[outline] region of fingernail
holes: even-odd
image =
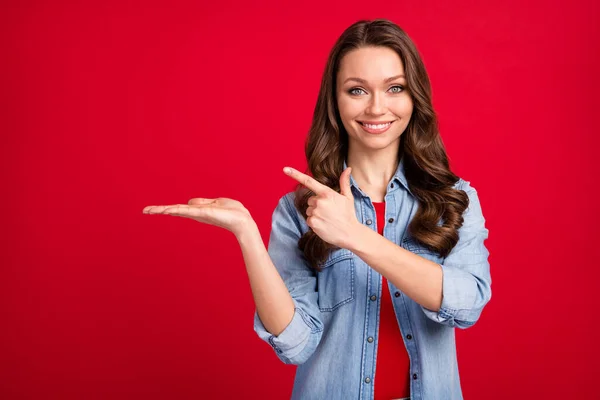
[[[284,172],[288,174],[291,173],[291,169],[288,167],[286,167],[282,170],[284,170]]]

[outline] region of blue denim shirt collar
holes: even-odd
[[[405,187],[408,192],[412,193],[409,188],[409,186],[405,175],[404,162],[404,157],[403,155],[399,162],[396,170],[394,175],[391,180],[388,184],[388,193],[394,187],[390,187],[390,183],[396,182],[397,184],[401,184]],[[351,174],[350,177],[350,185],[355,187],[359,192],[362,196],[367,197],[365,193],[361,191],[358,185]],[[344,158],[343,170],[347,169],[347,163]]]

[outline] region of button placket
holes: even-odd
[[[364,375],[361,374],[361,389],[366,396],[372,388],[362,385],[373,384],[373,377],[368,375],[374,373],[375,367],[375,357],[377,349],[375,345],[376,339],[376,331],[375,327],[376,323],[376,313],[372,312],[369,319],[366,335],[362,338],[363,342],[363,351],[366,356],[363,361],[364,362],[363,371]],[[369,289],[374,291],[370,293],[367,291],[367,308],[375,310],[379,302],[379,297],[377,285],[377,279],[369,279],[372,285]],[[370,229],[375,229],[376,220],[370,218],[363,220],[366,225],[371,225]],[[368,272],[374,278],[376,273],[374,270],[370,269]],[[369,208],[367,204],[366,208]]]

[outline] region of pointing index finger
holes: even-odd
[[[291,177],[318,195],[332,189],[327,186],[322,184],[313,178],[301,172],[290,167],[285,167],[284,171],[287,175]]]

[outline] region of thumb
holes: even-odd
[[[351,191],[350,183],[351,167],[347,167],[343,172],[340,177],[340,193],[346,197],[351,198],[353,198]]]

